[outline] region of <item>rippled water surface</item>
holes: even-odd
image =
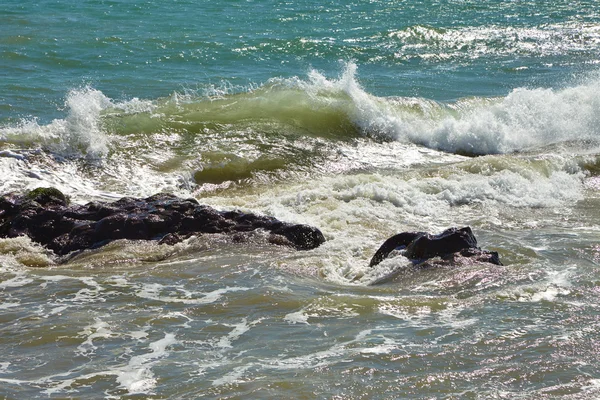
[[[600,394],[599,312],[600,108],[600,8],[594,1],[375,1],[328,2],[236,1],[190,2],[72,1],[26,3],[8,0],[0,8],[0,192],[24,192],[39,187],[56,186],[78,204],[170,192],[222,210],[237,209],[319,227],[328,241],[316,250],[300,251],[270,244],[259,231],[242,244],[220,235],[196,236],[174,246],[124,240],[62,259],[25,237],[0,240],[0,398],[325,398],[358,399],[434,398],[447,399],[594,399]],[[440,232],[451,226],[471,226],[482,248],[498,252],[503,266],[472,262],[453,266],[435,260],[422,270],[400,255],[369,269],[369,260],[385,238],[402,231]]]

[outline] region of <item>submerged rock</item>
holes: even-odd
[[[385,241],[372,258],[369,265],[372,267],[378,264],[390,255],[394,250],[398,250],[402,251],[404,256],[416,262],[421,262],[434,257],[440,257],[443,259],[452,261],[463,258],[469,258],[498,265],[502,265],[497,252],[492,252],[480,249],[477,245],[477,241],[470,227],[462,228],[450,228],[437,235],[433,235],[423,232],[404,232],[393,236]]]
[[[231,234],[238,237],[248,232],[260,229],[270,233],[269,242],[293,247],[300,250],[309,250],[317,247],[325,241],[323,234],[316,228],[307,225],[289,224],[270,217],[235,211],[222,212],[205,205],[200,205],[194,198],[182,199],[170,194],[159,194],[143,199],[126,197],[111,203],[93,202],[83,205],[69,206],[69,199],[55,188],[38,188],[24,195],[8,194],[0,196],[0,237],[15,237],[27,235],[34,241],[46,246],[60,256],[73,251],[99,247],[117,239],[132,239],[157,240],[166,244],[174,244],[194,234],[211,233]]]

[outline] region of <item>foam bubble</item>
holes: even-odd
[[[10,147],[23,147],[18,149],[3,150],[0,156],[0,175],[6,177],[0,183],[0,192],[22,191],[42,186],[52,186],[71,196],[74,201],[87,201],[91,199],[113,200],[126,194],[147,196],[166,188],[174,192],[185,191],[192,178],[182,175],[159,174],[146,160],[115,153],[111,155],[114,126],[113,119],[137,115],[149,115],[156,107],[154,102],[135,98],[121,102],[115,102],[100,91],[90,87],[70,90],[65,99],[66,116],[42,125],[36,118],[22,120],[16,124],[0,127],[0,142],[7,142]],[[130,142],[128,137],[119,137],[119,146]],[[155,149],[155,155],[167,154],[164,147]],[[100,167],[95,174],[88,174],[90,168]],[[140,124],[132,123],[137,132]],[[105,162],[110,158],[112,162]]]
[[[544,301],[553,302],[560,295],[567,295],[571,292],[563,288],[553,287],[548,287],[542,291],[538,291],[534,293],[528,298],[528,296],[522,296],[519,301],[526,301],[537,302]]]
[[[395,341],[383,336],[380,332],[386,330],[380,327],[376,336],[373,335],[374,330],[369,329],[358,332],[354,338],[333,345],[327,349],[299,356],[273,359],[262,364],[265,369],[284,370],[315,369],[313,368],[325,367],[334,364],[344,357],[352,357],[361,354],[387,354],[399,347]],[[383,343],[373,345],[374,342],[379,342],[383,340]]]
[[[391,301],[386,303],[382,303],[378,308],[378,310],[381,314],[388,315],[401,320],[410,322],[411,326],[420,327],[427,327],[431,326],[430,316],[432,311],[430,307],[425,305],[418,307],[409,307],[392,303]]]
[[[560,90],[519,88],[503,98],[464,99],[448,105],[421,98],[383,98],[372,95],[361,86],[357,78],[357,65],[349,62],[337,79],[330,79],[313,70],[304,81],[298,78],[274,80],[254,91],[235,95],[228,93],[218,102],[196,98],[181,107],[172,100],[149,101],[134,99],[118,103],[91,87],[73,90],[66,96],[67,115],[44,126],[34,119],[12,126],[0,128],[0,139],[14,145],[23,144],[48,150],[54,154],[29,150],[5,150],[0,157],[0,174],[7,176],[0,184],[0,191],[22,191],[44,185],[56,187],[77,201],[95,199],[112,200],[122,195],[145,196],[163,190],[185,195],[196,189],[210,191],[210,187],[198,187],[189,165],[204,166],[211,155],[184,140],[188,155],[174,150],[182,143],[181,126],[189,126],[190,136],[206,134],[199,131],[213,115],[226,125],[234,124],[231,130],[209,129],[209,138],[216,148],[224,145],[225,138],[236,137],[245,129],[255,134],[255,125],[270,121],[294,128],[298,123],[302,132],[312,132],[300,143],[293,141],[282,143],[286,149],[274,163],[267,162],[243,171],[256,180],[296,177],[299,169],[314,176],[322,171],[336,174],[365,169],[388,169],[462,161],[464,157],[442,153],[431,149],[480,154],[513,152],[564,141],[594,139],[598,136],[600,96],[600,79],[591,77],[581,85]],[[318,148],[309,136],[355,137],[358,130],[370,137],[394,139],[394,144],[366,139],[358,141],[354,147],[345,142],[306,155],[303,146]],[[464,182],[471,190],[455,194],[456,187],[446,188],[451,202],[479,201],[490,192],[488,182]],[[264,149],[253,148],[244,132],[241,147],[245,161],[251,166]],[[518,171],[498,172],[493,186],[515,185],[514,179],[520,179]],[[527,192],[522,201],[518,193],[509,191],[506,200],[532,204],[536,201]],[[268,133],[260,138],[277,150],[279,138]],[[101,168],[91,174],[83,172],[99,158]],[[116,130],[123,145],[117,148],[111,144]],[[82,158],[92,158],[92,163],[83,163]],[[77,157],[61,158],[54,153]],[[386,192],[373,194],[385,198]]]

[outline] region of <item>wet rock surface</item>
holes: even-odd
[[[405,232],[392,236],[383,243],[370,261],[370,266],[372,267],[378,264],[388,257],[394,251],[401,251],[404,256],[416,262],[422,262],[430,258],[439,257],[445,260],[452,261],[466,258],[482,262],[487,262],[498,265],[502,265],[499,259],[498,253],[480,249],[477,245],[477,241],[470,227],[462,228],[450,228],[437,235],[433,235],[425,232]]]
[[[268,242],[293,247],[300,250],[309,250],[317,247],[325,241],[323,234],[316,228],[306,225],[286,223],[271,217],[233,211],[219,211],[208,206],[199,204],[196,199],[182,199],[170,194],[158,194],[144,199],[126,197],[112,203],[92,202],[82,205],[69,205],[69,199],[55,188],[38,188],[24,195],[10,193],[0,196],[0,237],[15,237],[27,235],[34,241],[44,245],[60,256],[79,250],[98,247],[118,239],[157,240],[161,243],[174,244],[192,235],[210,233],[230,234],[239,240],[246,233],[261,229],[269,233]]]

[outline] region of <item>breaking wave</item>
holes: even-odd
[[[168,98],[144,101],[137,99],[116,103],[98,90],[88,87],[71,91],[66,98],[67,116],[42,126],[34,119],[24,120],[17,124],[0,128],[0,142],[15,145],[38,145],[61,154],[83,154],[91,158],[105,157],[124,141],[142,142],[160,146],[147,139],[153,135],[172,135],[175,141],[211,141],[210,150],[225,151],[220,143],[234,138],[247,146],[258,140],[273,144],[308,137],[324,140],[343,140],[364,136],[380,140],[395,140],[453,153],[481,155],[517,152],[554,143],[581,140],[596,140],[600,132],[600,78],[591,78],[580,85],[557,90],[542,88],[517,88],[502,98],[465,98],[452,103],[441,103],[430,99],[403,97],[378,97],[365,90],[357,80],[355,64],[349,63],[338,78],[331,79],[314,70],[310,71],[307,78],[273,79],[259,87],[236,93],[225,90],[213,90],[209,93],[176,93]]]

